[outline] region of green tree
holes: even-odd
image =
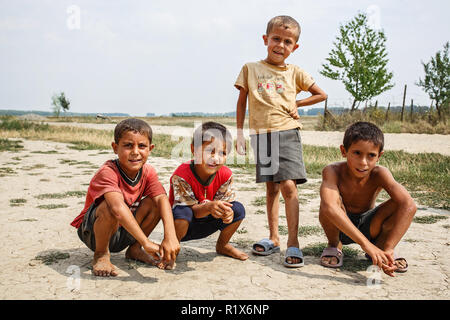
[[[422,62],[424,68],[425,76],[423,80],[419,78],[419,82],[415,84],[419,86],[429,95],[430,99],[434,101],[440,120],[446,122],[446,117],[448,113],[450,98],[450,64],[449,49],[450,45],[448,41],[444,46],[444,52],[438,51],[433,58],[432,56],[430,61],[426,63]]]
[[[70,101],[66,98],[64,92],[62,92],[58,95],[59,94],[54,94],[52,97],[52,102],[54,114],[58,117],[59,117],[61,110],[61,109],[65,112],[69,110],[70,105]]]
[[[387,71],[387,65],[388,61],[385,43],[387,38],[382,30],[375,30],[369,27],[367,17],[364,13],[360,13],[348,23],[340,26],[339,34],[333,43],[334,47],[331,51],[326,59],[327,63],[322,64],[322,68],[319,72],[323,75],[334,80],[340,80],[344,84],[345,88],[353,97],[351,112],[355,110],[357,103],[369,100],[385,91],[391,89],[394,85],[391,81],[393,73]]]

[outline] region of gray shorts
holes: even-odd
[[[370,227],[371,221],[374,216],[379,208],[379,206],[360,214],[347,213],[347,215],[353,223],[358,229],[367,239],[373,243],[376,240],[371,238],[370,233]],[[352,239],[345,234],[340,231],[340,240],[344,245],[348,244],[355,243]]]
[[[251,145],[253,150],[256,163],[256,182],[274,182],[278,183],[287,180],[295,180],[297,185],[307,182],[305,166],[303,160],[301,138],[299,129],[292,129],[290,130],[280,131],[251,135]]]
[[[94,225],[96,218],[96,214],[95,214],[97,206],[94,202],[89,208],[85,215],[81,224],[77,231],[79,237],[84,244],[94,252],[96,248],[95,236],[94,231]],[[116,232],[112,235],[109,244],[109,252],[119,252],[136,242],[136,241],[121,225]]]

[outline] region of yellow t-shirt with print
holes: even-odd
[[[267,132],[288,130],[296,128],[302,128],[300,122],[292,118],[288,113],[296,108],[296,97],[299,92],[308,90],[315,82],[309,74],[296,65],[288,64],[284,67],[280,67],[268,64],[264,61],[246,63],[242,68],[240,73],[235,83],[235,87],[239,89],[244,88],[248,93],[249,119],[250,134],[254,134]]]

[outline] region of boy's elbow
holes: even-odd
[[[324,93],[320,95],[322,96],[321,97],[322,101],[324,101],[328,99],[328,94]]]

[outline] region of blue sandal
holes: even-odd
[[[283,264],[285,267],[294,268],[300,267],[304,266],[304,260],[302,251],[299,248],[295,247],[290,247],[286,250],[285,257]],[[299,263],[289,263],[287,260],[287,258],[298,258],[302,261]]]
[[[252,249],[253,254],[257,255],[266,256],[280,251],[280,247],[279,246],[275,246],[272,240],[265,238],[253,244]],[[264,251],[257,251],[255,246],[259,246],[264,248]]]

